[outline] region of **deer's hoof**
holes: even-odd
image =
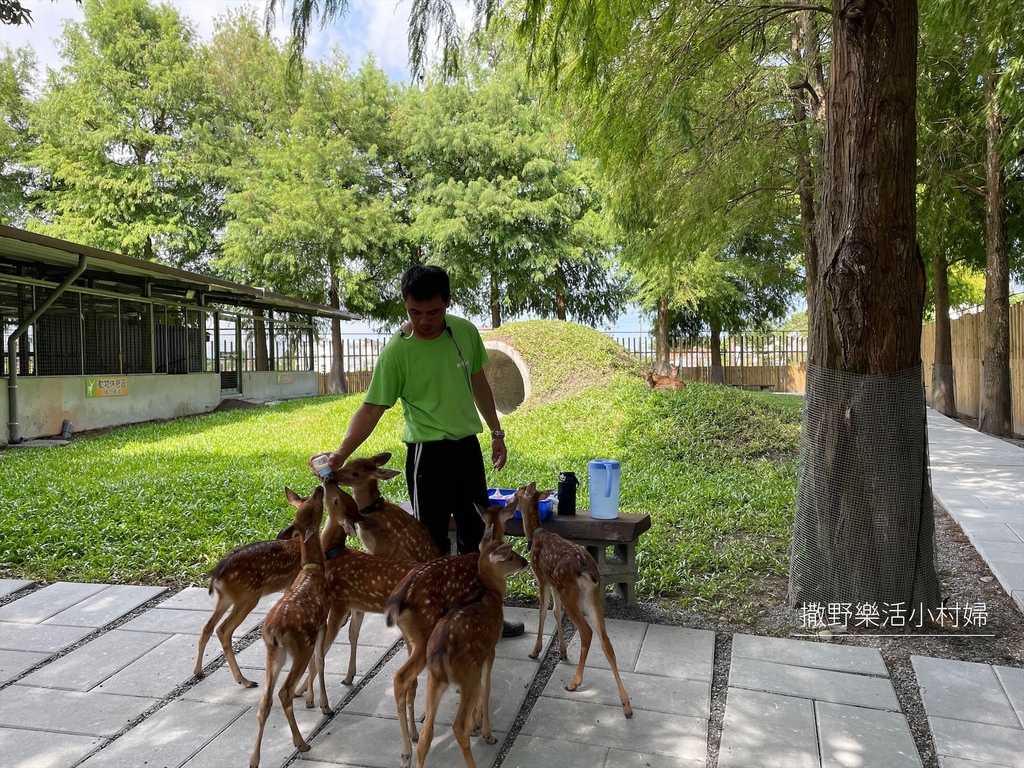
[[[498,741],[494,736],[489,734],[483,736],[483,740],[488,744],[494,744]]]
[[[259,686],[256,682],[244,679],[238,682],[245,688],[255,688]]]
[[[633,715],[633,711],[631,706],[629,702],[623,703],[623,710],[624,714],[627,719],[631,719]]]
[[[297,750],[300,752],[308,752],[311,748],[309,744],[304,741],[300,742],[302,743],[296,745]]]

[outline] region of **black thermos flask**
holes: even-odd
[[[576,509],[576,489],[579,484],[574,472],[560,472],[557,490],[558,498],[558,507],[557,511],[559,515],[575,515]]]

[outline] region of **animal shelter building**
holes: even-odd
[[[8,416],[0,443],[17,444],[27,439],[143,421],[211,412],[229,398],[273,399],[317,395],[318,379],[313,352],[318,319],[359,319],[351,313],[269,291],[0,225],[0,328],[3,346],[0,362],[0,412]]]

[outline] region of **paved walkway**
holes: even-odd
[[[172,594],[162,588],[63,583],[37,588],[31,583],[0,580],[0,697],[0,768],[220,768],[246,765],[255,735],[255,712],[262,690],[237,687],[212,642],[207,652],[208,677],[192,678],[196,640],[213,604],[205,589],[193,588]],[[592,647],[583,688],[571,694],[563,690],[576,666],[558,663],[518,731],[515,726],[541,663],[529,659],[537,611],[509,608],[507,613],[526,622],[527,636],[500,642],[493,675],[492,720],[497,745],[472,739],[477,764],[490,767],[507,739],[512,745],[501,765],[508,768],[699,768],[705,766],[715,642],[709,631],[613,620],[608,625],[635,716],[623,718],[613,680],[599,647]],[[880,654],[875,649],[734,634],[718,768],[852,768],[920,766],[921,761]],[[273,768],[393,767],[400,753],[390,677],[404,657],[395,632],[373,615],[364,623],[355,686],[340,683],[348,649],[341,641],[328,654],[328,693],[336,714],[327,719],[317,710],[295,709],[301,731],[311,738],[312,750],[296,757],[282,713],[276,702],[263,743],[263,765]],[[1024,669],[913,656],[912,662],[942,768],[1024,768]],[[959,505],[968,532],[1002,581],[1021,597],[1017,579],[1024,567],[1021,473],[1023,452],[1001,441],[978,440],[975,432],[929,412],[932,466],[937,498],[952,512]],[[450,728],[458,696],[450,691],[443,700],[428,766],[462,765]],[[248,677],[262,681],[263,644],[256,639],[237,655]],[[277,596],[270,596],[249,618],[236,636],[255,628]],[[1000,526],[1021,541],[991,539]],[[569,659],[579,658],[577,639],[569,646]],[[986,458],[977,466],[966,460],[975,454]]]

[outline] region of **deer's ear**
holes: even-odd
[[[285,489],[286,498],[291,505],[297,507],[301,505],[304,501],[304,499],[286,486]]]
[[[376,473],[377,478],[381,480],[386,480],[391,479],[401,474],[398,470],[379,468]]]
[[[554,490],[548,490],[541,491],[537,495],[538,501],[543,501],[550,497]]]
[[[276,538],[279,540],[288,540],[292,538],[297,531],[296,527],[291,523],[279,532]]]
[[[474,503],[474,506],[478,515],[483,519],[485,519],[489,512],[489,507],[485,507],[481,505]]]
[[[512,518],[516,513],[518,509],[517,504],[507,504],[501,511],[499,514],[499,519],[504,522]]]
[[[512,542],[505,542],[500,545],[491,551],[490,558],[493,562],[498,562],[506,560],[510,557],[513,551],[513,547]]]
[[[493,539],[494,531],[494,525],[492,524],[487,526],[481,539],[479,546],[482,552],[482,550],[485,544],[489,543]]]
[[[380,467],[386,464],[391,458],[392,454],[388,452],[384,452],[373,456],[369,459],[377,466]]]
[[[367,515],[360,515],[357,521],[358,525],[365,530],[372,530],[380,528],[380,523],[372,517]]]

